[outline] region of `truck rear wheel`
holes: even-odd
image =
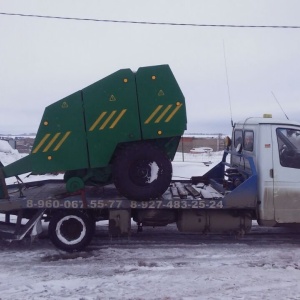
[[[168,157],[160,150],[150,144],[142,143],[138,144],[134,144],[127,146],[118,152],[114,161],[112,172],[114,184],[121,194],[130,199],[139,200],[145,200],[154,199],[162,195],[166,190],[171,182],[172,174],[172,164]]]
[[[93,236],[95,229],[95,222],[86,214],[80,211],[74,211],[61,211],[54,214],[50,221],[49,225],[48,230],[49,237],[53,244],[58,248],[68,252],[79,251],[81,250],[89,244]]]

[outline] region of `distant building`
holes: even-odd
[[[178,149],[179,152],[190,153],[192,149],[199,148],[211,148],[213,152],[214,151],[220,151],[224,150],[224,137],[222,134],[204,135],[200,135],[194,134],[196,135],[184,135],[181,139]]]
[[[18,139],[16,141],[16,149],[21,153],[30,153],[33,146],[34,142],[35,139],[31,137],[18,137]]]
[[[34,137],[20,136],[14,136],[8,135],[6,136],[0,136],[1,141],[2,140],[6,140],[10,144],[13,149],[17,149],[19,152],[20,153],[30,153],[34,143]]]

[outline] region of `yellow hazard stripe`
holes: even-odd
[[[53,151],[57,151],[68,137],[71,133],[71,131],[70,131],[66,132],[66,133],[60,141],[56,146]]]
[[[97,119],[90,128],[89,131],[93,131],[95,128],[106,114],[108,112],[102,112]]]
[[[53,144],[59,136],[61,133],[59,132],[60,133],[56,133],[53,138],[52,138],[48,144],[44,149],[43,152],[47,152],[49,149]]]
[[[148,124],[153,118],[157,113],[163,106],[164,105],[159,105],[152,113],[144,123],[144,124]]]
[[[42,146],[49,137],[51,134],[46,134],[40,142],[35,148],[32,152],[33,153],[37,153]]]
[[[123,109],[121,112],[109,128],[112,129],[116,126],[116,125],[126,112],[127,110],[128,109]]]
[[[171,113],[165,121],[165,122],[169,122],[180,108],[181,108],[182,104],[181,104],[177,106]]]
[[[161,120],[170,109],[172,106],[173,105],[168,105],[161,114],[155,121],[155,123],[159,123]]]
[[[105,121],[99,129],[99,130],[103,130],[106,126],[108,123],[112,118],[116,112],[117,111],[112,111],[112,112]]]

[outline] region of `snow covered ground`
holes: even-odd
[[[133,224],[131,237],[112,239],[107,235],[107,222],[98,222],[96,235],[87,251],[71,254],[55,249],[45,234],[33,243],[27,239],[20,242],[8,243],[0,240],[0,260],[1,264],[0,281],[0,299],[76,299],[80,300],[121,299],[231,299],[300,299],[300,235],[293,229],[280,228],[269,229],[259,228],[255,223],[251,233],[243,238],[237,239],[232,236],[204,236],[179,233],[174,225],[157,228],[146,227],[142,233],[137,233],[137,226]],[[200,154],[185,155],[183,163],[182,154],[177,154],[174,163],[174,178],[188,178],[193,175],[202,175],[220,160],[221,153],[213,153],[209,156]],[[3,152],[0,144],[0,159],[5,165],[20,155],[12,151]]]
[[[96,299],[221,299],[299,299],[300,295],[299,275],[300,269],[300,236],[288,236],[280,234],[269,237],[253,237],[237,240],[232,237],[204,237],[193,235],[180,234],[174,226],[159,228],[147,228],[141,233],[137,233],[134,226],[131,239],[110,239],[103,230],[106,225],[98,225],[96,237],[86,251],[70,254],[55,249],[47,238],[41,239],[31,244],[27,241],[10,244],[0,243],[1,270],[0,277],[0,299],[76,299],[81,300]]]

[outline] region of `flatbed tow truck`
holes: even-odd
[[[169,187],[160,198],[145,201],[129,200],[121,195],[113,184],[100,187],[94,186],[88,186],[83,190],[72,193],[67,192],[64,180],[50,180],[10,185],[6,187],[10,199],[0,199],[0,212],[5,215],[5,221],[0,223],[0,237],[7,240],[20,240],[29,234],[33,237],[42,232],[41,220],[50,221],[48,228],[49,236],[54,245],[66,251],[74,251],[81,250],[89,244],[95,231],[95,223],[100,220],[108,220],[109,224],[108,228],[110,236],[129,236],[131,231],[131,218],[138,223],[140,231],[145,226],[163,226],[176,222],[179,231],[205,233],[216,232],[220,233],[229,232],[242,235],[251,229],[251,223],[255,213],[256,203],[255,193],[256,187],[256,173],[250,174],[246,184],[241,188],[246,190],[249,196],[242,201],[237,197],[238,193],[224,189],[224,183],[222,178],[208,179],[212,174],[217,175],[228,164],[223,161],[203,176],[183,181],[172,181]],[[12,223],[10,220],[12,215],[18,216]]]
[[[31,155],[0,169],[0,212],[4,220],[0,225],[0,237],[7,240],[22,240],[26,235],[37,236],[42,230],[42,221],[49,222],[48,235],[55,246],[66,251],[79,251],[88,246],[94,235],[96,221],[108,220],[110,236],[130,236],[132,219],[137,222],[139,230],[144,226],[164,226],[175,222],[180,232],[204,234],[215,233],[231,233],[241,236],[250,231],[253,219],[261,226],[300,225],[300,123],[284,120],[274,119],[269,115],[259,118],[248,118],[233,125],[232,138],[225,138],[225,149],[222,161],[202,176],[194,176],[184,181],[171,181],[172,175],[171,163],[186,125],[185,100],[169,67],[165,65],[138,69],[136,75],[129,70],[122,70],[46,108]],[[5,178],[29,172],[40,174],[65,170],[64,180],[38,182],[6,186]],[[11,216],[17,216],[16,221],[11,223]]]

